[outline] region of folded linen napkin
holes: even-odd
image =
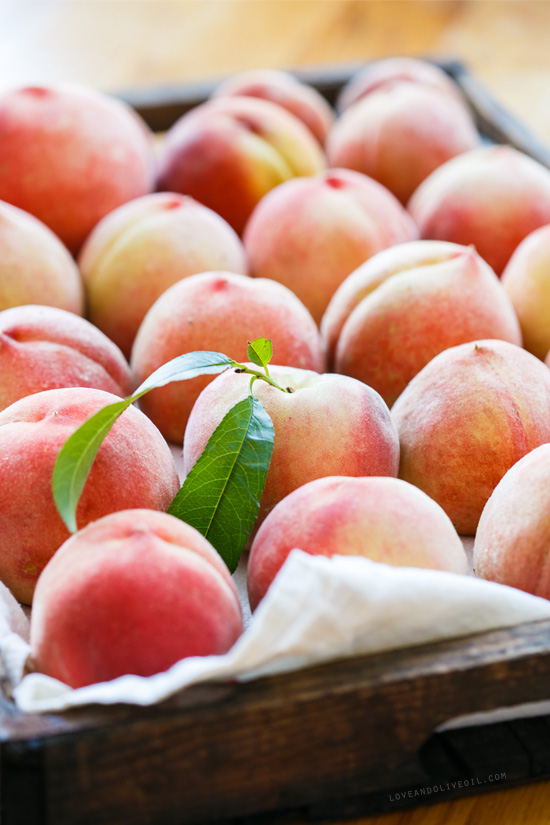
[[[394,567],[357,557],[312,557],[299,550],[293,550],[242,636],[226,655],[183,659],[166,672],[147,678],[128,675],[111,681],[74,690],[43,674],[33,673],[22,676],[22,663],[29,649],[24,637],[25,618],[19,606],[0,607],[0,655],[4,675],[10,682],[16,704],[24,712],[57,711],[90,703],[110,704],[119,702],[146,705],[158,702],[189,685],[212,680],[246,680],[294,670],[334,659],[423,644],[550,617],[550,602],[505,586],[451,573],[413,568]],[[16,664],[8,665],[4,655],[17,649]]]

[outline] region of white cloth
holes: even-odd
[[[112,681],[74,690],[42,674],[30,673],[18,681],[17,670],[13,671],[12,687],[16,703],[21,710],[28,712],[58,711],[87,703],[128,703],[147,705],[160,701],[186,686],[204,681],[235,679],[245,681],[262,676],[289,671],[338,658],[406,647],[546,618],[550,618],[550,602],[515,589],[465,576],[428,570],[387,566],[358,557],[313,557],[294,549],[254,616],[247,629],[227,655],[182,660],[166,672],[150,677],[124,676]],[[6,640],[17,631],[11,617],[3,627]],[[27,644],[19,635],[21,646]]]
[[[29,654],[29,622],[25,613],[7,587],[0,581],[0,682],[5,693],[9,696],[13,687],[19,683],[23,677],[24,672]]]

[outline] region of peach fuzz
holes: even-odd
[[[328,136],[326,145],[327,159],[330,166],[350,168],[370,176],[388,188],[405,205],[417,187],[439,166],[458,155],[479,146],[480,139],[470,113],[459,100],[434,88],[413,83],[401,83],[390,87],[384,87],[372,92],[349,108],[335,123]]]
[[[35,669],[76,688],[93,683],[107,681],[126,674],[148,676],[166,670],[182,658],[190,656],[220,655],[226,653],[242,632],[241,608],[233,581],[216,551],[195,529],[171,516],[145,509],[117,512],[89,525],[67,541],[46,566],[36,588],[31,624],[31,648]]]
[[[520,347],[504,341],[483,340],[447,349],[438,355],[413,379],[393,406],[392,415],[399,433],[401,448],[400,477],[418,486],[442,506],[460,534],[474,535],[483,508],[497,484],[511,466],[527,453],[550,440],[550,372],[544,364]]]
[[[70,535],[55,507],[52,491],[52,474],[56,458],[66,439],[90,416],[106,405],[120,400],[117,396],[98,390],[86,388],[66,388],[37,393],[22,399],[0,412],[0,447],[3,458],[0,480],[0,578],[21,602],[31,603],[36,580],[47,562]],[[77,522],[79,527],[117,510],[143,508],[166,510],[180,487],[171,451],[159,432],[144,414],[130,406],[115,423],[102,445],[90,473],[77,509]]]
[[[166,134],[161,153],[158,188],[185,193],[192,196],[224,217],[237,232],[241,233],[252,210],[265,194],[279,184],[291,178],[316,174],[325,167],[324,155],[318,142],[301,120],[271,101],[242,96],[211,99],[182,116]]]
[[[387,247],[415,239],[419,236],[415,224],[394,196],[375,181],[357,172],[334,168],[314,177],[286,182],[269,193],[255,209],[246,228],[243,239],[253,275],[278,281],[293,290],[319,323],[332,296],[344,279],[369,257]]]
[[[447,162],[430,175],[414,193],[407,207],[419,227],[422,238],[446,240],[466,245],[473,244],[480,255],[500,275],[516,247],[532,231],[550,222],[550,171],[535,160],[508,146],[489,146],[465,153]]]
[[[525,348],[541,359],[545,358],[550,349],[550,224],[536,230],[525,238],[514,252],[502,274],[502,284],[514,307],[522,330]]]
[[[87,290],[90,320],[120,347],[128,358],[135,336],[146,313],[161,294],[176,282],[198,272],[213,270],[226,270],[247,274],[247,262],[243,247],[237,235],[220,216],[191,198],[173,193],[157,193],[133,201],[108,215],[91,234],[79,257],[79,264]]]
[[[102,217],[123,203],[153,190],[155,174],[151,134],[143,121],[121,101],[84,87],[68,85],[21,88],[6,92],[0,98],[0,198],[34,214],[48,225],[73,253],[77,252],[86,237]]]
[[[43,223],[28,213],[10,204],[0,201],[0,310],[24,304],[39,304],[57,307],[81,315],[84,309],[84,289],[79,271],[71,255],[54,233]]]
[[[89,322],[69,312],[51,307],[27,305],[0,311],[0,410],[23,397],[37,392],[65,387],[89,387],[103,390],[124,397],[132,392],[134,381],[128,364],[118,347]]]
[[[186,352],[205,350],[221,352],[238,361],[247,361],[247,342],[263,336],[272,340],[276,363],[322,372],[325,365],[324,350],[318,329],[311,315],[291,291],[277,282],[221,272],[196,274],[179,282],[164,293],[147,313],[136,338],[132,353],[132,364],[138,384],[164,363]],[[181,443],[191,409],[201,391],[213,380],[213,376],[202,376],[182,382],[177,382],[152,391],[141,399],[140,407],[156,424],[167,439]]]
[[[334,119],[334,114],[326,99],[314,88],[300,81],[293,75],[284,71],[265,69],[256,69],[235,74],[220,84],[214,92],[214,97],[237,96],[249,96],[268,100],[283,107],[303,122],[322,146]]]
[[[337,100],[337,111],[342,112],[371,92],[384,88],[392,87],[399,83],[408,82],[436,89],[460,100],[465,101],[458,86],[447,73],[436,65],[415,58],[405,57],[399,57],[374,61],[358,71],[344,87]]]
[[[481,338],[502,339],[521,346],[522,339],[518,321],[511,303],[496,275],[472,248],[436,241],[416,241],[387,249],[375,255],[348,277],[335,294],[323,318],[322,331],[332,356],[335,371],[354,377],[372,386],[390,407],[413,377],[434,357],[444,349]]]
[[[356,476],[396,476],[398,471],[399,449],[397,433],[388,409],[378,394],[369,387],[349,377],[270,365],[270,375],[281,387],[293,389],[289,394],[258,380],[254,383],[254,393],[271,417],[275,433],[274,447],[260,508],[258,524],[279,501],[299,486],[315,479],[331,475]],[[248,395],[250,376],[229,370],[215,378],[200,395],[191,412],[184,440],[184,471],[188,473],[202,452],[211,434],[231,407]]]
[[[361,555],[374,561],[396,566],[408,566],[441,570],[467,575],[468,566],[464,548],[451,522],[442,509],[422,491],[400,479],[375,477],[364,478],[328,477],[306,483],[279,502],[260,527],[251,548],[247,577],[249,598],[252,609],[261,601],[292,549],[297,548],[311,555]]]
[[[550,494],[550,444],[544,444],[528,453],[507,472],[494,490],[483,511],[474,543],[474,569],[479,577],[517,588],[550,600]]]

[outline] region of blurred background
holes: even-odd
[[[86,83],[107,91],[217,77],[245,68],[260,67],[289,68],[351,62],[398,54],[460,58],[505,107],[524,121],[539,137],[550,143],[550,2],[539,0],[0,0],[0,87],[30,83],[70,80]]]

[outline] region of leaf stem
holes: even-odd
[[[253,380],[260,379],[283,392],[288,393],[294,392],[290,387],[285,388],[281,386],[273,379],[269,375],[267,368],[265,366],[265,374],[234,361],[233,365],[238,373],[245,373],[254,376]],[[252,385],[253,381],[251,381],[250,389],[252,389]]]

